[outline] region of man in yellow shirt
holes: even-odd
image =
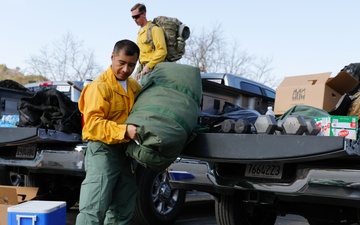
[[[136,66],[140,52],[139,48],[134,42],[127,40],[121,40],[115,44],[111,57],[112,64],[107,70],[83,89],[78,104],[84,119],[84,126],[82,132],[83,139],[88,141],[87,148],[85,154],[85,164],[86,176],[81,186],[79,206],[80,213],[78,214],[76,224],[81,225],[118,224],[129,225],[131,221],[136,202],[136,181],[134,172],[131,166],[131,158],[125,155],[126,143],[132,139],[136,140],[137,127],[130,124],[124,124],[134,104],[134,100],[141,88],[137,81],[130,77]]]
[[[153,42],[152,44],[148,42],[148,36],[147,32],[149,31],[149,27],[152,22],[147,20],[146,15],[146,5],[138,3],[131,8],[132,17],[137,25],[141,27],[138,33],[137,42],[138,47],[139,45],[140,51],[139,61],[140,63],[138,73],[136,76],[137,79],[140,79],[140,74],[145,75],[151,71],[155,65],[159,63],[164,61],[167,55],[166,42],[164,32],[160,27],[156,26],[152,26],[151,33]]]

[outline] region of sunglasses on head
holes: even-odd
[[[133,19],[137,19],[144,13],[139,13],[141,14],[133,15],[132,17]]]

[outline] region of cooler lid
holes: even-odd
[[[44,201],[32,200],[16,205],[12,206],[7,209],[8,212],[13,212],[32,213],[48,213],[54,211],[63,207],[66,207],[66,202],[60,201]]]

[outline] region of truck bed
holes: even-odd
[[[19,100],[22,98],[27,97],[32,97],[34,94],[34,92],[26,91],[22,91],[0,87],[0,107],[0,120],[3,115],[18,115],[19,113],[17,108]]]

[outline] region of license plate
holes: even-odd
[[[16,157],[19,158],[27,158],[31,159],[35,157],[36,151],[36,145],[30,144],[26,145],[21,145],[17,146]]]
[[[270,178],[281,179],[283,171],[283,164],[271,163],[253,163],[251,164],[247,164],[246,167],[245,176],[248,177],[268,178]]]

